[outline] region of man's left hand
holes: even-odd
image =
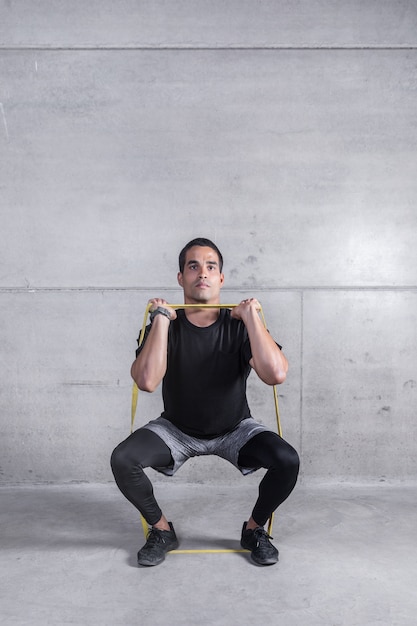
[[[240,304],[235,307],[231,310],[231,317],[237,319],[241,319],[239,320],[245,321],[247,315],[254,311],[258,312],[261,310],[261,306],[259,302],[256,298],[249,298],[240,302]]]

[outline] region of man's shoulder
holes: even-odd
[[[231,309],[228,308],[220,310],[225,313],[224,314],[222,322],[223,327],[228,330],[229,335],[238,337],[242,340],[246,339],[247,333],[246,327],[242,320],[232,317],[231,313]]]

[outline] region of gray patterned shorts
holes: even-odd
[[[185,434],[163,416],[151,421],[142,427],[155,433],[163,440],[170,449],[174,462],[171,467],[155,467],[154,469],[166,475],[171,476],[190,458],[197,456],[210,455],[216,455],[230,462],[244,475],[254,472],[260,468],[244,468],[238,465],[239,450],[254,436],[259,433],[268,430],[265,426],[255,421],[252,417],[244,419],[230,432],[212,439],[200,439]]]

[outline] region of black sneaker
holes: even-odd
[[[258,527],[253,530],[249,529],[246,529],[247,522],[244,522],[243,525],[241,539],[241,547],[251,551],[251,557],[253,561],[259,565],[270,565],[275,564],[278,560],[278,551],[269,540],[273,538],[265,531],[263,527]]]
[[[147,566],[154,566],[159,564],[165,560],[165,555],[168,551],[176,549],[179,544],[172,523],[168,522],[171,530],[167,531],[161,530],[153,527],[149,529],[146,543],[137,554],[138,565]]]

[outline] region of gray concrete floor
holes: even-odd
[[[299,486],[275,516],[274,541],[280,551],[280,563],[268,568],[255,567],[249,560],[248,553],[210,554],[169,554],[163,564],[154,568],[137,568],[136,552],[144,540],[136,511],[123,499],[114,485],[65,485],[5,487],[1,488],[1,533],[0,624],[39,625],[185,626],[222,625],[340,626],[417,625],[416,485],[363,485]],[[162,505],[174,523],[183,548],[238,548],[241,527],[253,495],[243,486],[171,485],[168,480],[155,488]]]

